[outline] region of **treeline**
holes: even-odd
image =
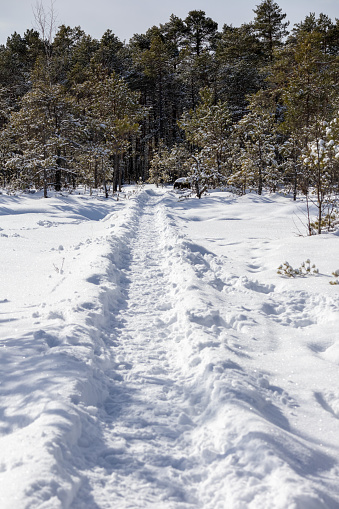
[[[264,0],[253,10],[253,21],[237,27],[225,24],[220,32],[217,24],[202,11],[191,11],[184,20],[172,15],[167,23],[150,28],[146,33],[134,35],[128,43],[123,43],[109,30],[97,41],[77,27],[60,26],[53,38],[48,23],[42,21],[40,32],[28,29],[23,36],[14,33],[0,49],[0,149],[2,186],[15,188],[75,186],[80,183],[95,188],[99,186],[116,191],[122,183],[149,179],[156,183],[167,182],[181,176],[189,176],[199,197],[206,187],[224,184],[240,191],[287,188],[295,194],[315,189],[319,203],[338,191],[339,126],[337,122],[339,75],[339,21],[322,14],[318,18],[312,13],[288,31],[286,16],[273,0]]]

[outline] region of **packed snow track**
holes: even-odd
[[[122,267],[124,292],[117,315],[111,317],[111,332],[108,340],[114,351],[115,360],[108,396],[98,416],[100,424],[94,433],[100,432],[100,443],[97,435],[94,441],[87,444],[81,457],[88,458],[83,465],[86,482],[72,506],[76,508],[85,507],[200,507],[192,481],[197,475],[194,471],[195,463],[193,457],[191,430],[193,423],[187,414],[189,391],[188,383],[175,357],[179,354],[174,345],[177,338],[174,287],[168,275],[170,267],[165,267],[167,255],[163,245],[164,239],[162,218],[159,212],[159,197],[154,196],[142,207],[135,234],[130,243],[130,251],[125,252]]]

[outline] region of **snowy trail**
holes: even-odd
[[[164,508],[200,507],[187,482],[187,471],[190,461],[190,440],[189,431],[193,423],[186,414],[185,387],[178,369],[178,363],[173,365],[171,344],[174,340],[172,324],[176,317],[171,315],[171,284],[163,267],[164,253],[160,241],[163,228],[155,212],[160,197],[155,197],[145,206],[139,221],[136,238],[132,242],[130,256],[126,258],[124,271],[126,275],[125,304],[118,315],[112,318],[112,332],[110,336],[116,361],[110,393],[100,417],[102,421],[102,451],[96,447],[91,453],[86,472],[93,500],[91,507],[137,507],[159,507],[159,501]],[[72,508],[88,507],[88,495],[80,490],[78,499],[72,504]]]
[[[1,337],[0,504],[3,509],[123,509],[132,508],[185,509],[338,509],[339,446],[338,335],[339,298],[336,287],[329,286],[327,275],[290,281],[275,274],[282,257],[294,253],[293,265],[312,248],[317,266],[321,261],[324,241],[333,257],[328,260],[327,274],[336,266],[337,236],[295,240],[285,219],[291,217],[290,206],[282,196],[257,202],[254,196],[238,198],[219,192],[207,199],[182,202],[170,191],[147,187],[120,200],[103,201],[82,197],[57,197],[46,202],[3,198],[13,209],[11,215],[3,216],[0,236],[6,248],[3,252],[1,310],[3,315]],[[282,216],[267,231],[263,206]],[[6,271],[7,266],[15,256],[15,271]]]
[[[166,198],[162,193],[146,192],[139,198],[139,218],[130,229],[129,241],[120,260],[122,298],[118,307],[112,308],[105,340],[110,347],[115,364],[106,370],[108,395],[103,406],[95,410],[83,430],[74,454],[76,466],[82,477],[81,487],[70,508],[79,509],[155,507],[165,509],[223,509],[228,506],[234,509],[336,508],[337,502],[324,493],[325,486],[332,490],[338,470],[329,451],[325,453],[308,439],[305,433],[301,436],[293,430],[292,422],[298,405],[283,387],[270,382],[266,355],[270,352],[271,360],[280,350],[280,326],[269,310],[275,305],[274,288],[225,272],[225,262],[180,234],[166,207]],[[260,343],[250,332],[254,326]]]

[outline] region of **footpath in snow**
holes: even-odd
[[[285,197],[234,196],[217,192],[204,199],[179,202],[176,193],[149,187],[127,200],[106,202],[82,197],[56,197],[46,201],[30,198],[0,197],[2,256],[0,308],[1,315],[0,506],[5,509],[19,508],[64,509],[144,508],[175,509],[333,509],[339,507],[339,386],[338,287],[329,285],[331,270],[337,270],[338,236],[333,233],[316,238],[296,237],[294,225],[298,206]],[[288,257],[293,266],[309,257],[320,267],[320,275],[291,281],[278,276],[275,269]]]

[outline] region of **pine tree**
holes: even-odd
[[[239,27],[224,25],[222,33],[217,45],[216,54],[216,61],[217,73],[216,88],[219,99],[220,98],[228,103],[233,118],[236,122],[245,114],[248,106],[247,96],[255,93],[262,88],[266,86],[264,79],[266,75],[261,71],[265,61],[263,49],[252,24],[244,24]]]
[[[148,182],[156,184],[157,187],[166,183],[170,181],[169,168],[169,163],[170,153],[167,147],[162,143],[161,143],[157,151],[154,155],[150,163],[149,177]]]
[[[322,121],[314,122],[307,130],[307,137],[309,141],[303,151],[302,159],[312,198],[316,205],[318,210],[317,227],[317,233],[321,235],[324,210],[333,202],[334,192],[338,189],[339,175],[339,140],[338,117],[331,122]]]
[[[225,181],[226,168],[228,157],[228,146],[230,133],[231,119],[227,104],[219,101],[214,105],[214,93],[210,88],[205,88],[200,91],[200,96],[201,102],[195,109],[184,113],[178,125],[184,130],[187,141],[193,146],[199,149],[191,156],[193,159],[192,169],[189,175],[196,188],[196,194],[200,198],[203,192],[209,187],[215,187]]]
[[[156,113],[156,125],[158,138],[158,142],[165,137],[165,130],[167,131],[170,126],[171,121],[168,114],[169,110],[167,102],[168,92],[170,91],[169,82],[171,67],[170,61],[171,59],[171,53],[162,36],[159,30],[155,29],[150,42],[150,47],[141,54],[139,62],[143,69],[145,75],[153,80],[154,88],[154,110]]]
[[[283,173],[284,183],[285,189],[289,192],[291,189],[293,193],[293,200],[296,201],[298,192],[299,191],[304,188],[305,179],[302,169],[302,162],[301,158],[302,148],[302,141],[300,137],[297,133],[293,133],[279,145],[279,153],[282,158],[281,166]]]
[[[247,96],[255,93],[261,88],[265,87],[264,75],[261,69],[264,64],[264,54],[262,46],[256,34],[252,24],[244,24],[239,27],[224,25],[221,36],[217,44],[216,55],[216,63],[217,73],[216,88],[218,97],[227,102],[233,117],[237,122],[244,114],[248,105]]]
[[[130,90],[125,81],[113,72],[109,74],[102,66],[97,66],[90,73],[87,80],[76,88],[77,98],[82,111],[82,122],[87,127],[84,131],[83,150],[87,152],[89,166],[94,168],[95,173],[100,167],[101,179],[107,196],[107,180],[112,180],[114,192],[122,186],[124,158],[127,155],[132,136],[138,132],[139,126],[138,122],[141,118],[142,112],[139,103],[139,94]],[[94,186],[98,184],[98,174],[95,175]]]
[[[51,85],[46,77],[45,69],[38,65],[33,75],[32,89],[23,97],[20,110],[13,113],[5,132],[4,139],[11,142],[12,149],[6,164],[7,168],[16,169],[16,185],[20,187],[43,186],[44,190],[44,196],[47,197],[47,187],[54,179],[54,186],[57,191],[61,189],[63,179],[73,171],[73,143],[79,133],[75,113],[75,106],[73,98],[66,94],[60,85]]]
[[[307,149],[311,126],[320,124],[324,120],[329,121],[332,117],[334,107],[337,101],[338,89],[337,81],[339,68],[337,58],[324,52],[323,37],[317,30],[310,27],[317,23],[314,17],[307,24],[308,30],[298,28],[283,49],[276,53],[275,64],[271,67],[270,80],[270,85],[272,93],[279,107],[280,119],[279,130],[286,142],[282,149],[285,168],[285,179],[292,179],[294,198],[300,189],[307,197],[309,190],[309,180],[306,173],[301,170],[302,152]]]
[[[254,96],[249,104],[250,109],[249,113],[240,120],[234,130],[233,136],[236,153],[234,156],[239,161],[238,168],[229,179],[229,184],[238,186],[242,188],[256,188],[260,196],[265,186],[271,191],[275,191],[279,184],[281,177],[277,161],[276,126],[274,114],[272,111],[267,111],[258,101],[258,97]]]
[[[181,80],[185,87],[187,101],[187,105],[194,109],[199,101],[199,90],[206,86],[215,88],[216,72],[214,54],[218,37],[217,29],[218,25],[210,18],[206,16],[204,11],[196,11],[190,11],[183,22],[184,24],[183,37],[180,44],[181,48],[181,58],[178,70]]]
[[[289,43],[296,43],[304,33],[318,33],[320,36],[320,44],[323,54],[335,56],[339,54],[339,23],[337,19],[335,23],[326,15],[321,12],[317,20],[315,13],[311,13],[300,23],[295,25],[289,38]]]
[[[193,154],[188,164],[212,186],[233,174],[230,180],[245,189],[247,185],[261,191],[265,185],[272,190],[281,182],[281,169],[284,176],[284,183],[296,195],[301,189],[307,196],[311,189],[310,166],[304,164],[310,145],[318,139],[313,127],[332,120],[338,97],[339,20],[333,22],[323,13],[318,18],[312,13],[293,29],[284,43],[287,32],[286,16],[273,0],[264,0],[254,9],[255,21],[236,27],[225,25],[221,34],[217,30],[217,24],[202,11],[190,11],[184,20],[172,15],[167,23],[151,28],[144,34],[136,34],[128,44],[122,43],[109,29],[99,41],[92,38],[79,27],[72,28],[62,25],[53,39],[55,24],[53,9],[45,13],[41,3],[36,6],[36,20],[41,31],[28,30],[23,37],[16,33],[8,38],[6,46],[0,46],[0,126],[2,170],[4,178],[39,185],[43,171],[42,163],[38,161],[35,169],[21,158],[28,156],[28,141],[37,143],[36,152],[42,155],[45,142],[46,183],[54,182],[56,188],[71,179],[78,178],[92,187],[112,183],[116,190],[125,175],[128,180],[142,178],[147,179],[150,161],[176,161],[175,154],[184,149]],[[235,149],[231,157],[229,139],[231,127],[230,113],[234,124],[244,117],[249,124],[267,125],[275,118],[279,126],[278,140],[281,150],[277,150],[275,128],[271,133],[264,127],[261,142],[267,140],[266,164],[259,166],[254,153],[259,141],[239,125],[234,129],[233,142]],[[260,112],[248,103],[248,97],[262,90],[273,99],[274,107],[263,103]],[[171,180],[185,170],[180,156],[178,170],[165,169]],[[200,90],[210,90],[211,101],[199,94]],[[117,101],[123,106],[117,113]],[[187,122],[180,130],[178,122]],[[28,139],[26,145],[19,132]],[[44,143],[41,133],[46,128]]]
[[[127,57],[124,45],[119,39],[118,37],[113,34],[111,30],[107,30],[100,39],[98,47],[93,57],[93,59],[96,63],[101,65],[108,70],[109,74],[113,71],[119,75],[123,77],[125,70],[125,66],[127,63]]]
[[[58,82],[66,85],[68,78],[68,74],[70,73],[73,66],[73,60],[74,48],[81,38],[85,36],[84,32],[80,27],[72,28],[68,26],[61,25],[58,30],[51,45],[50,61],[49,66],[50,66],[51,80],[54,84]]]
[[[218,24],[210,18],[206,16],[205,12],[201,10],[194,10],[189,12],[184,21],[184,29],[183,31],[184,37],[182,45],[189,48],[198,58],[205,47],[208,49],[213,45],[217,32]]]
[[[30,75],[34,67],[36,61],[44,52],[43,44],[37,31],[32,30],[27,30],[23,37],[15,32],[12,36],[8,37],[6,46],[0,46],[0,83],[6,95],[11,102],[11,107],[16,108],[20,99],[30,88]]]
[[[218,172],[223,172],[227,159],[228,140],[230,133],[231,120],[229,110],[227,104],[219,101],[214,105],[214,92],[209,88],[205,88],[200,91],[200,103],[194,111],[186,112],[183,116],[179,124],[185,132],[187,140],[195,146],[209,151],[213,164]]]
[[[264,45],[269,61],[272,62],[273,58],[274,49],[282,44],[282,40],[288,33],[286,29],[290,22],[283,22],[287,15],[282,13],[282,10],[274,0],[263,0],[258,7],[252,11],[256,14],[253,25],[257,33]]]

